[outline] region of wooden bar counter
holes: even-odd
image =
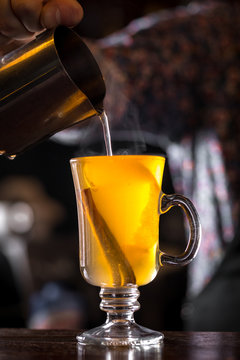
[[[79,348],[75,338],[78,331],[62,330],[48,330],[8,329],[0,329],[0,360],[44,360],[69,360],[94,359],[99,360],[103,359],[108,360],[133,360],[137,359],[176,360],[240,360],[240,333],[194,332],[164,332],[165,338],[163,346],[149,349],[142,350],[137,348],[133,349],[117,348],[91,347]]]

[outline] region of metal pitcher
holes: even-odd
[[[105,84],[100,70],[91,52],[75,31],[61,26],[54,30],[46,31],[29,43],[13,51],[2,58],[0,64],[0,153],[9,156],[13,156],[27,149],[32,145],[57,132],[96,115],[100,115],[103,111],[103,101],[105,94]]]

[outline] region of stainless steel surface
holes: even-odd
[[[64,27],[59,27],[53,31],[46,31],[34,40],[3,57],[0,64],[0,153],[9,156],[22,152],[32,145],[57,132],[95,115],[100,114],[103,110],[103,101],[105,94],[105,84],[97,64],[90,51],[75,31]]]

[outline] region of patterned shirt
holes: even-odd
[[[106,80],[107,92],[105,107],[109,117],[113,138],[119,134],[134,134],[132,139],[140,145],[145,141],[165,148],[167,154],[176,192],[183,193],[193,201],[199,213],[202,226],[202,242],[198,256],[189,267],[189,295],[197,295],[211,278],[222,259],[228,244],[233,238],[239,216],[240,194],[240,12],[240,6],[217,3],[202,4],[193,3],[185,7],[181,7],[168,11],[161,11],[131,22],[127,28],[98,42],[101,51],[95,53]]]

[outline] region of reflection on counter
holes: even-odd
[[[132,348],[124,347],[106,347],[82,346],[78,345],[78,360],[90,359],[96,357],[96,354],[98,354],[99,358],[107,360],[133,360],[144,359],[148,360],[152,359],[157,360],[162,360],[162,353],[163,345],[158,346],[144,347],[143,348],[139,347]]]

